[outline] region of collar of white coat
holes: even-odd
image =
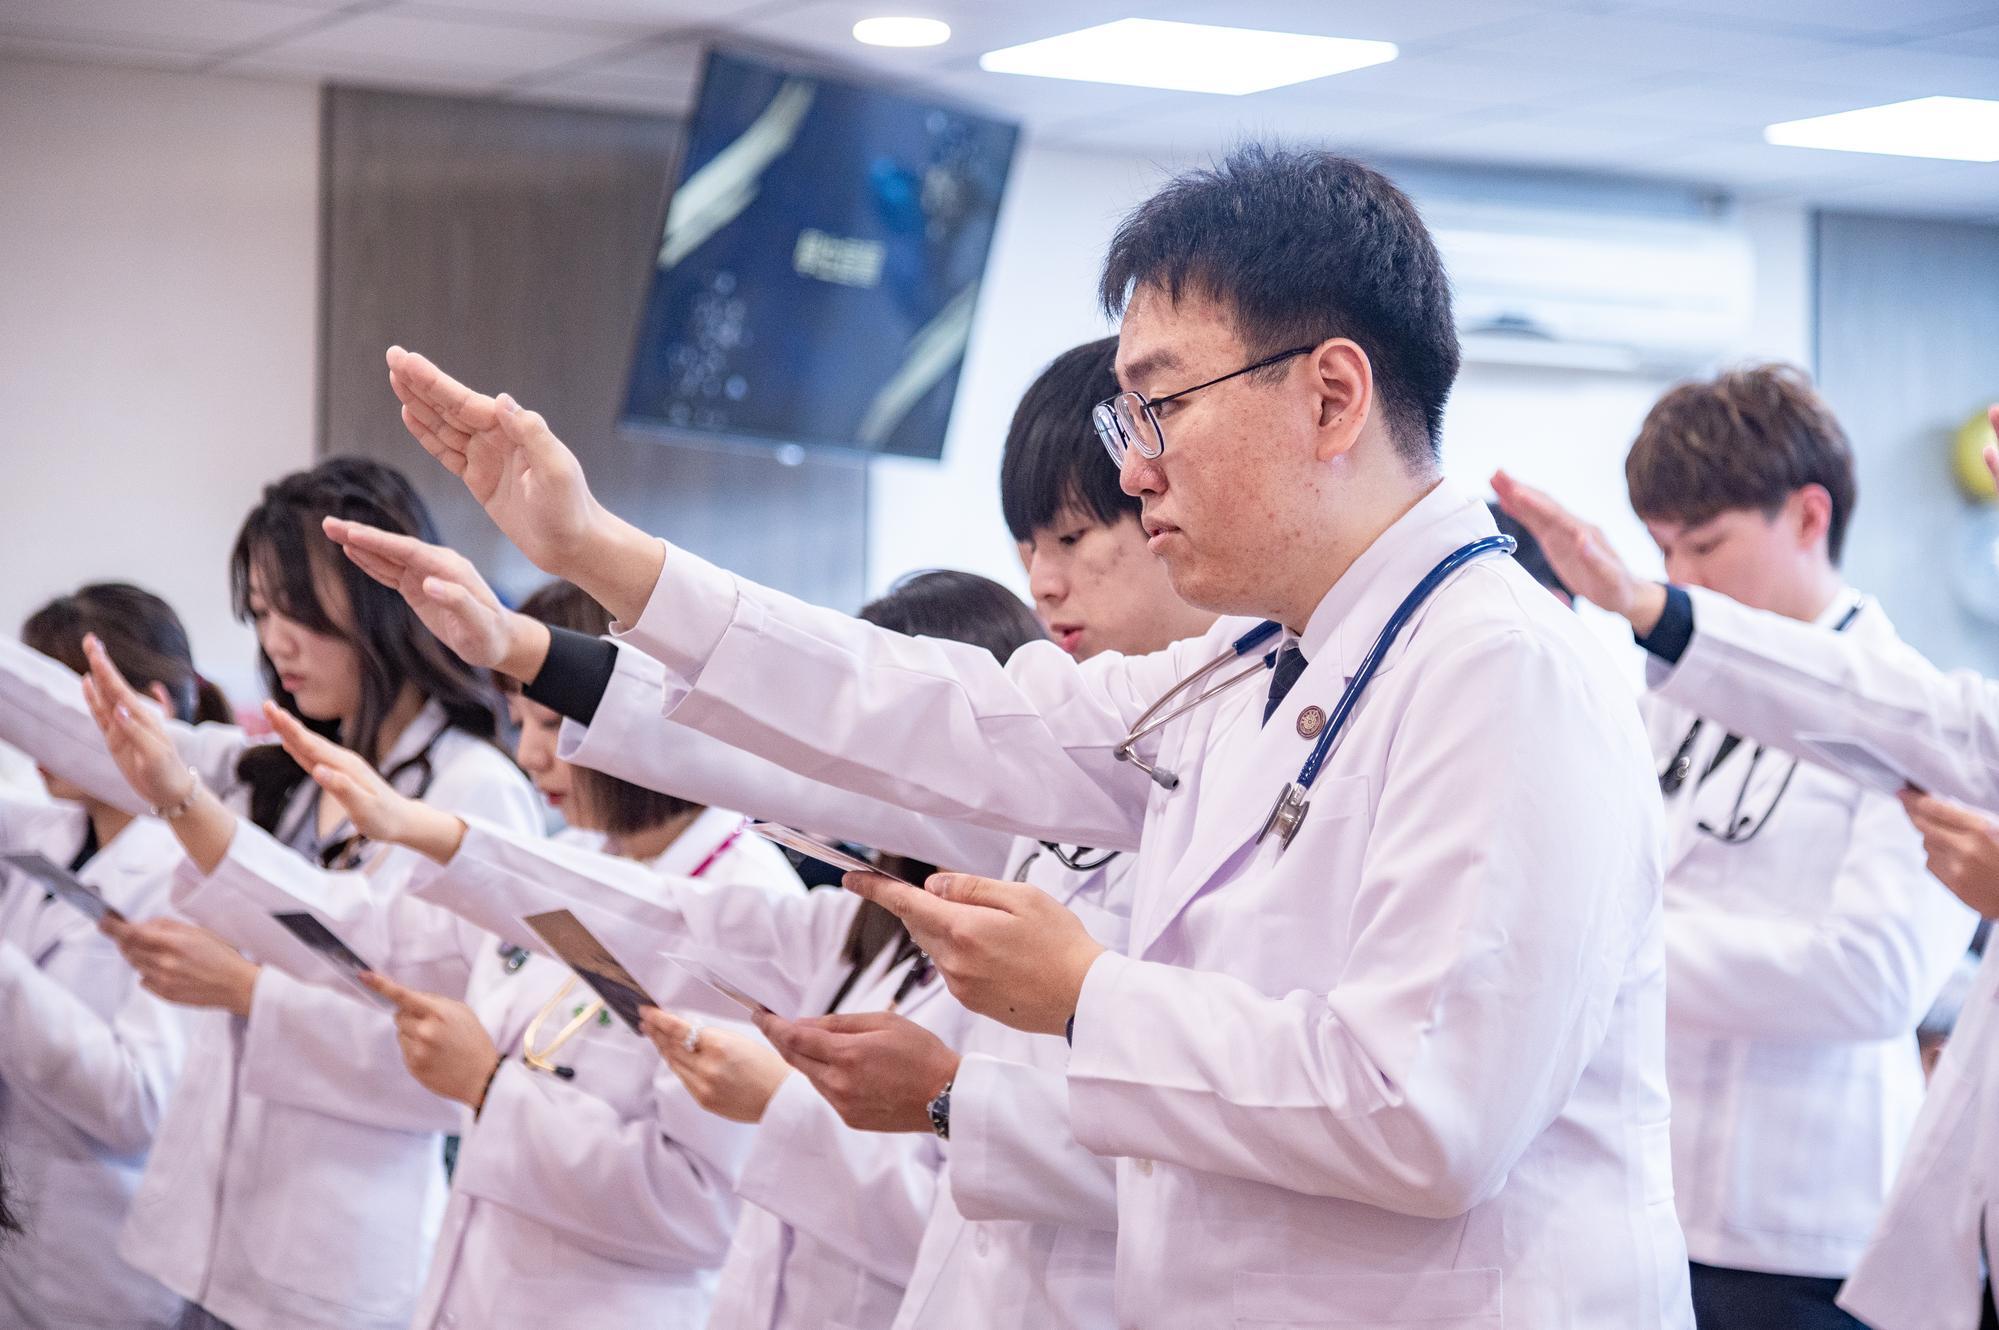
[[[1868,602],[1865,596],[1850,586],[1843,583],[1825,607],[1812,621],[1816,627],[1835,629],[1850,612],[1854,613],[1854,620],[1856,624],[1863,613]]]
[[[670,845],[649,863],[659,873],[688,876],[718,853],[725,843],[745,827],[746,819],[742,813],[711,807],[705,809]]]
[[[1440,559],[1464,544],[1498,532],[1485,505],[1468,497],[1444,479],[1368,546],[1326,594],[1296,640],[1308,663],[1318,663],[1327,652],[1343,678],[1351,678],[1394,610]],[[1384,660],[1380,668],[1388,669],[1393,660]]]
[[[383,773],[391,772],[399,765],[413,759],[437,742],[451,724],[441,704],[434,699],[428,699],[408,725],[402,730],[386,755],[376,766]]]

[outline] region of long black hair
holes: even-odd
[[[1031,610],[1007,588],[983,576],[958,570],[925,570],[904,575],[881,597],[861,608],[858,617],[878,626],[908,635],[954,640],[985,648],[1004,664],[1020,646],[1047,636]],[[843,946],[843,956],[856,974],[888,946],[911,946],[905,925],[895,914],[872,901],[862,901]],[[937,867],[898,856],[883,856],[882,868],[919,884]]]
[[[220,690],[196,671],[186,631],[176,612],[161,597],[126,582],[92,583],[45,603],[22,624],[21,642],[83,674],[89,669],[82,645],[85,634],[96,634],[119,671],[141,692],[157,683],[165,689],[176,717],[186,722],[229,721],[233,713]]]
[[[266,605],[309,630],[344,640],[355,649],[359,662],[361,701],[347,733],[339,736],[337,722],[304,720],[316,731],[338,739],[373,762],[380,760],[381,730],[405,684],[441,706],[452,726],[489,741],[499,734],[499,695],[486,671],[465,664],[434,637],[396,591],[378,584],[344,556],[322,532],[322,519],[332,515],[437,544],[440,539],[426,505],[402,473],[384,464],[359,457],[335,457],[269,484],[241,527],[230,557],[231,594],[238,619],[251,619],[252,585]],[[251,820],[270,830],[305,773],[279,746],[259,744],[245,755],[238,772],[249,788]],[[298,715],[295,699],[283,689],[276,667],[260,648],[259,665],[267,690],[280,706]],[[325,586],[340,585],[348,605],[347,624],[338,623],[326,606]]]

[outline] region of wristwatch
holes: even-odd
[[[950,1135],[950,1098],[954,1081],[947,1083],[929,1103],[927,1107],[928,1116],[934,1133],[941,1139],[948,1140]]]

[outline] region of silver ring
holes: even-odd
[[[702,1027],[698,1024],[692,1024],[683,1040],[683,1048],[690,1054],[698,1053]]]

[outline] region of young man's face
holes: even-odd
[[[1266,376],[1259,374],[1230,379],[1156,409],[1165,446],[1161,457],[1145,459],[1135,447],[1127,453],[1120,478],[1125,492],[1141,499],[1148,547],[1163,562],[1180,597],[1189,604],[1224,613],[1265,613],[1273,577],[1311,536],[1319,517],[1310,499],[1318,483],[1314,461],[1319,407],[1294,361]],[[1185,290],[1177,301],[1154,287],[1138,288],[1120,326],[1117,374],[1123,388],[1156,399],[1242,368],[1262,354],[1246,348],[1226,308],[1212,300]]]
[[[1018,548],[1036,611],[1056,643],[1080,660],[1106,650],[1135,655],[1157,650],[1198,628],[1187,625],[1192,612],[1175,594],[1163,563],[1148,552],[1146,538],[1137,518],[1127,516],[1107,524],[1068,504]]]
[[[1773,514],[1754,508],[1729,509],[1703,522],[1691,524],[1664,519],[1650,519],[1645,524],[1664,557],[1669,581],[1707,588],[1751,607],[1808,619],[1813,611],[1805,602],[1825,566],[1823,535],[1813,536],[1796,494]]]

